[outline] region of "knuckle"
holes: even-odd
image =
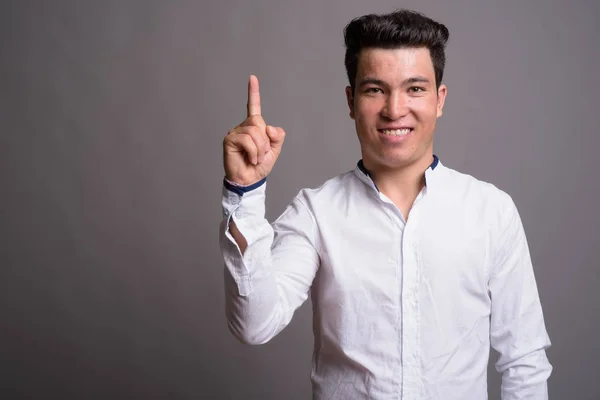
[[[259,134],[259,128],[253,125],[252,126],[248,126],[246,130],[247,133],[252,136],[255,136]]]
[[[248,135],[243,134],[241,135],[240,136],[240,142],[246,145],[252,141],[251,137]]]
[[[252,127],[248,127],[248,133],[253,139],[257,141],[261,141],[263,136],[264,136],[263,130],[258,127],[254,126],[250,126]]]
[[[248,127],[244,127],[244,128],[241,132],[246,138],[250,138],[256,134],[255,129],[255,127],[251,126],[246,126]]]
[[[235,141],[237,134],[236,136],[234,131],[231,132],[223,138],[223,144],[226,145],[235,143]]]
[[[256,150],[256,145],[254,141],[251,137],[247,136],[245,136],[244,141],[247,147],[247,149],[254,151],[255,148]]]

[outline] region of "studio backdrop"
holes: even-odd
[[[298,310],[291,324],[270,343],[255,347],[239,344],[228,331],[224,314],[223,264],[218,242],[222,177],[222,141],[226,133],[245,118],[248,75],[254,73],[260,78],[263,115],[268,123],[282,127],[288,132],[282,155],[268,179],[267,217],[273,221],[301,188],[318,186],[328,178],[354,168],[361,156],[345,99],[343,28],[355,16],[411,7],[445,24],[450,32],[444,81],[448,87],[446,106],[437,126],[435,152],[445,165],[494,184],[512,195],[523,219],[552,346],[547,354],[555,369],[548,383],[552,400],[600,400],[600,364],[599,215],[600,179],[597,172],[598,130],[600,3],[596,1],[439,0],[377,1],[342,0],[320,1],[149,1],[26,1],[8,0],[0,4],[0,397],[4,399],[308,399],[311,395],[312,322],[310,300]],[[497,355],[491,353],[489,373],[490,399],[499,400],[499,376],[492,367]]]

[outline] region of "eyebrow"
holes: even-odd
[[[423,76],[414,76],[404,80],[402,83],[403,87],[417,83],[430,83],[429,79]],[[358,86],[361,87],[370,84],[381,86],[387,86],[387,84],[382,80],[375,78],[366,77],[360,81]]]
[[[407,79],[403,82],[403,85],[410,85],[416,83],[430,83],[430,80],[427,78],[423,76],[415,76]]]
[[[361,87],[370,84],[381,86],[386,86],[385,82],[379,79],[367,77],[360,81],[358,86]]]

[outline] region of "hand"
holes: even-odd
[[[281,151],[285,135],[284,129],[266,125],[261,115],[259,84],[256,76],[251,75],[249,80],[248,89],[247,119],[230,131],[226,136],[223,144],[225,177],[230,181],[240,185],[247,186],[257,182],[266,177],[271,171]]]

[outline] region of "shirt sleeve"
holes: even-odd
[[[547,380],[552,370],[545,351],[551,344],[546,330],[535,278],[528,246],[521,219],[515,206],[511,199],[502,221],[503,228],[499,238],[489,283],[489,289],[492,301],[490,338],[492,347],[498,351],[500,355],[495,365],[496,369],[502,374],[502,387],[501,391],[503,400],[531,399],[548,399]]]
[[[291,202],[280,217],[271,225],[265,218],[265,200],[266,182],[248,191],[231,190],[224,186],[222,199],[223,219],[220,230],[220,243],[225,265],[225,284],[226,316],[229,329],[240,341],[249,344],[264,344],[284,329],[290,322],[296,309],[308,298],[308,294],[319,265],[319,258],[316,249],[316,225],[313,217],[300,194]],[[247,247],[243,255],[228,229],[232,219],[247,242]]]

